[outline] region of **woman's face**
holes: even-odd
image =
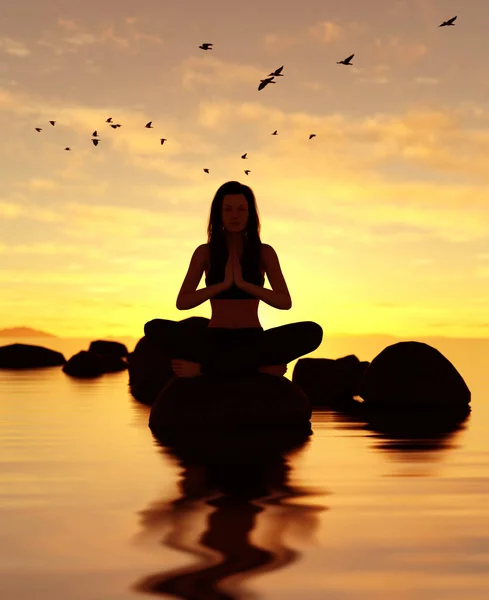
[[[229,194],[224,197],[222,207],[222,219],[224,226],[227,231],[232,233],[244,231],[246,227],[249,213],[247,200],[243,194]]]

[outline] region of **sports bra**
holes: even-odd
[[[245,250],[241,259],[242,274],[244,280],[259,286],[263,286],[265,277],[255,265],[251,264],[250,257]],[[217,265],[210,265],[210,269],[205,279],[206,287],[213,284],[222,282],[224,278],[225,267],[228,257],[227,251],[224,260],[219,260]],[[243,290],[233,283],[231,287],[214,296],[213,299],[256,299],[256,296]]]

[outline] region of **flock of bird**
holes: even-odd
[[[264,78],[260,80],[258,87],[258,91],[262,90],[268,85],[276,82],[273,78],[283,76],[283,72],[284,65],[270,73]],[[347,66],[352,66],[352,60],[356,54],[352,54],[341,61],[337,61],[337,64],[341,64]],[[441,23],[438,27],[454,26],[457,15],[450,19]],[[97,129],[92,134],[91,140],[95,147],[99,144],[100,140]],[[122,127],[121,123],[113,123],[112,117],[108,117],[105,122],[115,129]],[[213,50],[213,43],[203,43],[198,47],[205,51]],[[152,120],[145,124],[145,128],[153,128]],[[310,133],[308,139],[310,140],[317,136],[315,133]],[[52,120],[48,122],[51,126],[55,126],[56,121]],[[160,138],[160,144],[163,145],[167,138]],[[247,152],[241,155],[241,159],[247,159]],[[42,127],[34,127],[37,132],[42,132]],[[208,174],[210,173],[209,168],[203,168],[203,171]],[[243,171],[247,175],[251,172],[248,168]],[[71,151],[71,147],[65,147],[64,151]],[[277,135],[279,131],[275,130],[271,135]]]

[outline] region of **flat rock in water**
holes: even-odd
[[[66,361],[62,353],[41,346],[17,343],[0,347],[0,368],[13,369],[26,369],[59,366],[64,365]]]

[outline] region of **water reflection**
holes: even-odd
[[[435,458],[440,459],[446,450],[454,448],[456,436],[468,426],[470,413],[470,408],[465,408],[457,412],[414,412],[400,411],[380,412],[354,411],[331,411],[332,419],[335,423],[340,424],[344,427],[369,431],[374,442],[374,449],[387,452],[390,456],[404,459],[408,456],[412,459],[422,461],[427,459],[431,461]]]
[[[459,414],[441,414],[401,415],[397,417],[378,415],[372,416],[368,421],[365,428],[373,432],[375,440],[374,448],[385,451],[395,456],[403,456],[407,453],[413,458],[423,459],[429,451],[431,461],[435,457],[440,458],[446,450],[455,447],[455,439],[458,433],[466,428],[469,419],[470,411]]]
[[[188,567],[155,573],[135,583],[132,589],[139,592],[196,600],[234,599],[243,598],[242,581],[256,574],[283,568],[299,559],[300,553],[286,544],[285,535],[290,539],[291,529],[298,531],[302,542],[311,541],[325,507],[321,505],[301,504],[290,500],[318,494],[316,490],[304,489],[290,483],[290,458],[307,444],[309,434],[277,434],[253,432],[252,436],[237,435],[217,438],[160,441],[160,451],[175,458],[182,468],[180,487],[181,495],[173,501],[156,503],[141,513],[142,537],[147,538],[163,528],[169,530],[161,540],[165,546],[185,552],[200,560]]]

